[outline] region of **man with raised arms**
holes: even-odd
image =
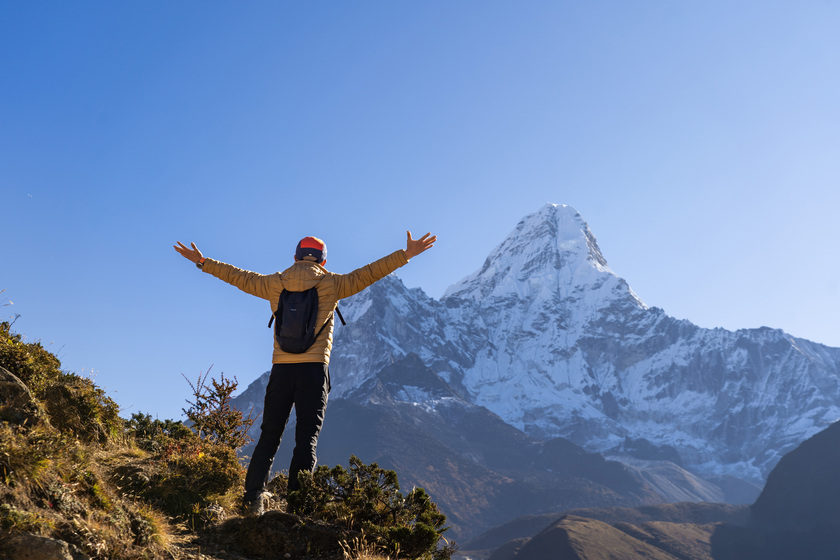
[[[338,274],[326,270],[327,248],[323,241],[314,237],[304,237],[297,245],[292,266],[283,271],[268,275],[247,271],[203,256],[194,243],[190,248],[178,241],[175,250],[202,270],[252,295],[268,300],[275,315],[279,313],[278,305],[291,293],[298,294],[314,288],[317,309],[314,342],[304,350],[286,351],[275,336],[271,373],[266,390],[261,432],[246,474],[244,501],[249,510],[258,514],[263,512],[266,495],[265,486],[269,478],[270,470],[293,406],[296,412],[295,446],[289,470],[289,492],[299,488],[298,473],[304,470],[311,472],[315,469],[317,440],[323,424],[330,386],[329,363],[333,339],[334,311],[339,300],[357,293],[406,264],[409,260],[432,247],[437,238],[428,233],[416,240],[407,232],[406,247],[347,274]]]

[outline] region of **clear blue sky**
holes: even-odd
[[[839,347],[840,269],[837,244],[840,232],[840,4],[836,1],[451,1],[276,1],[266,2],[5,2],[0,5],[0,284],[3,316],[21,315],[13,328],[58,353],[66,369],[93,376],[122,405],[124,416],[139,411],[177,419],[189,389],[181,374],[193,378],[210,366],[247,384],[270,367],[269,306],[199,272],[171,248],[175,241],[196,242],[205,255],[266,274],[288,266],[297,239],[314,234],[328,241],[330,269],[343,273],[403,246],[405,231],[438,233],[439,245],[398,272],[405,283],[438,298],[447,286],[474,271],[523,216],[550,202],[575,206],[587,220],[610,265],[649,304],[705,327],[745,328],[765,325]]]

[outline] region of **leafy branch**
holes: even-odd
[[[250,412],[246,418],[241,411],[231,406],[232,395],[239,385],[235,376],[232,380],[221,373],[219,380],[209,377],[211,367],[204,373],[200,372],[195,383],[191,382],[186,376],[182,375],[190,386],[194,400],[186,400],[190,407],[182,410],[186,416],[192,423],[192,428],[199,437],[237,450],[250,441],[248,431],[255,420]]]

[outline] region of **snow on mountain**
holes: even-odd
[[[511,235],[488,256],[481,270],[450,287],[444,295],[444,299],[451,297],[469,298],[475,300],[490,298],[503,300],[513,297],[523,300],[536,299],[542,294],[558,294],[562,297],[582,301],[574,294],[582,289],[591,293],[593,287],[601,288],[605,282],[617,278],[608,267],[595,238],[580,215],[572,207],[549,204],[538,212],[523,219]],[[593,303],[598,297],[581,303]],[[600,289],[589,295],[598,295]]]
[[[519,223],[515,230],[488,258],[481,271],[456,284],[445,293],[443,300],[449,306],[468,306],[474,315],[474,320],[486,328],[490,344],[484,344],[475,357],[475,364],[463,371],[463,384],[474,401],[489,408],[524,431],[547,437],[557,435],[557,420],[568,423],[568,410],[583,417],[598,418],[602,411],[580,396],[579,391],[592,384],[592,374],[603,377],[607,372],[592,372],[587,369],[588,356],[578,342],[591,332],[595,316],[601,321],[621,323],[632,317],[638,322],[648,318],[647,308],[626,283],[609,269],[588,226],[572,207],[549,205]]]

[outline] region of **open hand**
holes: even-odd
[[[202,253],[198,249],[194,243],[191,243],[191,249],[187,247],[179,241],[178,241],[174,248],[176,251],[189,260],[194,263],[197,263],[202,257]]]
[[[416,256],[432,247],[436,241],[437,237],[427,233],[419,239],[415,240],[413,239],[410,231],[407,231],[407,245],[405,251],[406,257],[409,259]]]

